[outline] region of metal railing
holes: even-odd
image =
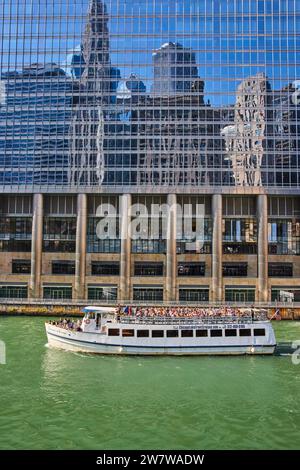
[[[196,317],[181,317],[155,316],[151,317],[147,316],[142,316],[140,317],[136,316],[131,317],[127,315],[125,316],[120,316],[119,320],[121,324],[138,324],[161,325],[171,324],[174,325],[206,325],[233,324],[250,324],[257,321],[265,321],[268,319],[266,315],[262,314],[254,315],[254,319],[250,316],[246,316],[240,317],[236,316],[210,317],[212,316]]]

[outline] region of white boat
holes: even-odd
[[[274,354],[276,340],[271,322],[257,313],[245,316],[207,317],[178,317],[172,318],[164,316],[137,316],[124,314],[120,315],[117,308],[91,306],[84,309],[85,314],[80,326],[73,325],[69,326],[64,322],[46,322],[46,330],[49,346],[77,352],[104,354],[131,355],[258,355]]]

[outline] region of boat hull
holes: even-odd
[[[121,343],[108,344],[99,334],[95,340],[95,335],[91,335],[83,333],[72,333],[67,330],[59,331],[59,328],[47,328],[48,346],[70,351],[93,354],[126,355],[163,356],[196,356],[215,355],[219,356],[224,355],[273,355],[276,346],[272,344],[246,345],[237,344],[219,345],[177,345],[151,346]]]

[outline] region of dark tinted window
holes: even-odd
[[[134,329],[123,329],[122,332],[122,336],[125,337],[133,337],[134,335]]]
[[[92,262],[91,271],[92,275],[100,275],[98,276],[105,275],[119,275],[119,263],[117,262]]]
[[[239,331],[239,335],[242,337],[250,337],[251,335],[251,329],[242,329],[240,330]]]
[[[137,276],[163,276],[163,263],[155,263],[147,262],[141,263],[143,262],[136,262],[134,266],[134,275]]]
[[[108,332],[108,336],[119,336],[120,332],[119,329],[109,329]]]
[[[196,337],[207,337],[208,335],[208,331],[206,330],[196,330]]]
[[[178,332],[179,334],[178,330],[167,330],[167,337],[178,337]]]
[[[210,335],[212,337],[221,337],[222,335],[222,330],[211,330]]]
[[[181,336],[184,337],[193,337],[193,330],[182,330],[181,332]]]
[[[247,276],[247,263],[224,263],[223,266],[223,276],[228,277],[238,277]]]
[[[293,264],[291,263],[269,263],[268,268],[268,273],[269,277],[292,277],[293,275]]]
[[[157,338],[164,337],[164,331],[162,330],[153,330],[152,332],[152,336],[153,338]]]
[[[225,332],[225,336],[228,337],[232,337],[237,336],[237,330],[233,329],[226,329]]]
[[[205,263],[178,263],[178,276],[204,276],[205,274]]]
[[[13,260],[12,263],[12,273],[15,274],[30,274],[31,270],[31,261],[29,260]]]
[[[254,329],[254,336],[265,336],[265,329]]]
[[[52,274],[61,275],[74,275],[75,273],[75,261],[53,261],[52,264]]]
[[[149,330],[137,330],[137,337],[149,337]]]

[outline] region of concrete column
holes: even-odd
[[[120,224],[121,247],[120,260],[120,278],[119,301],[124,302],[130,300],[130,290],[131,268],[131,236],[130,232],[131,212],[131,194],[124,194],[120,196],[119,202]]]
[[[85,289],[86,267],[86,256],[87,234],[87,194],[78,194],[77,201],[77,216],[76,239],[76,247],[75,270],[75,287],[73,296],[75,300],[85,299]]]
[[[258,251],[257,255],[258,277],[258,302],[268,302],[268,202],[267,195],[257,195],[257,213],[258,235]]]
[[[222,302],[223,298],[222,277],[222,255],[223,251],[222,246],[222,194],[216,194],[212,196],[212,219],[213,223],[212,244],[212,277],[211,302]]]
[[[31,258],[31,275],[29,285],[29,298],[34,299],[41,298],[42,295],[41,288],[42,255],[43,235],[43,194],[33,194],[33,204],[32,227],[32,235]]]
[[[167,233],[166,266],[166,282],[165,287],[166,291],[165,300],[168,301],[176,301],[176,290],[177,268],[177,246],[176,236],[177,232],[176,228],[177,218],[177,198],[176,194],[169,194],[167,198],[167,203],[169,207],[167,217]]]

